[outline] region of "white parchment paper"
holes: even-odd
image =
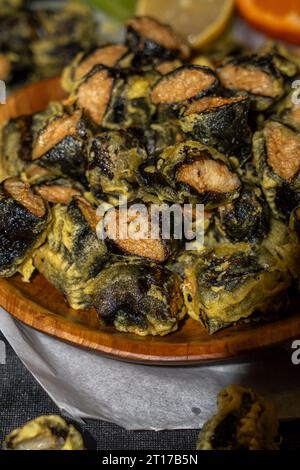
[[[208,419],[215,410],[216,395],[222,387],[232,383],[253,387],[276,403],[281,418],[293,418],[300,417],[300,366],[293,365],[291,359],[292,352],[291,345],[257,353],[250,356],[237,359],[238,362],[227,362],[187,367],[165,367],[136,365],[105,358],[96,353],[75,347],[25,326],[0,309],[0,329],[24,364],[63,412],[66,412],[76,418],[94,418],[110,421],[129,429],[147,429],[152,430],[198,428]]]

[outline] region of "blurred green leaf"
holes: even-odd
[[[121,21],[123,21],[134,15],[135,12],[136,0],[88,0],[91,5],[95,7],[100,9],[112,17]]]

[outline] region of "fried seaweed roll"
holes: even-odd
[[[226,155],[236,157],[239,165],[243,165],[251,155],[251,144],[252,142],[250,129],[248,123],[249,99],[244,96],[231,97],[211,96],[194,101],[185,108],[180,119],[180,124],[184,132],[193,140],[198,140],[204,144],[214,147]]]
[[[103,124],[104,119],[109,107],[112,97],[113,92],[114,92],[124,84],[120,80],[117,87],[117,78],[112,70],[102,65],[96,65],[84,78],[79,85],[76,91],[76,103],[79,108],[83,109],[85,116],[92,122],[99,126]]]
[[[2,183],[0,187],[0,277],[12,277],[17,271],[22,274],[25,281],[29,281],[31,275],[34,270],[32,263],[32,257],[35,251],[44,241],[51,216],[46,204],[40,196],[34,194],[29,185],[16,178],[9,178]]]
[[[115,44],[113,45],[106,45],[98,47],[89,52],[85,53],[81,52],[75,58],[64,70],[62,80],[62,85],[65,90],[71,92],[82,79],[85,76],[92,70],[95,65],[102,65],[110,67],[122,66],[122,62],[129,66],[130,64],[129,50],[124,44]]]
[[[91,140],[88,153],[88,158],[87,177],[92,193],[99,198],[104,194],[121,195],[126,196],[131,199],[134,192],[137,188],[137,169],[142,162],[146,159],[146,152],[139,142],[133,131],[116,130],[114,131],[107,131],[97,135]]]
[[[179,322],[185,315],[185,311],[180,286],[180,280],[178,276],[161,266],[140,261],[127,261],[123,259],[108,266],[98,275],[93,286],[93,303],[101,320],[106,324],[112,324],[117,330],[143,336],[150,335],[158,335],[162,336],[177,330]]]
[[[214,71],[208,67],[192,65],[184,65],[165,75],[158,80],[152,88],[151,95],[152,104],[168,107],[178,107],[200,98],[214,91],[218,85],[218,79]]]
[[[96,65],[82,80],[75,92],[76,102],[77,106],[82,109],[89,120],[96,125],[113,129],[127,128],[135,126],[140,127],[147,126],[152,116],[155,112],[155,107],[151,102],[149,97],[152,84],[156,81],[159,74],[153,71],[148,72],[130,73],[125,70],[110,69],[102,65]]]
[[[246,92],[252,100],[253,107],[258,111],[263,111],[269,108],[272,104],[280,99],[285,94],[284,82],[282,76],[274,66],[269,56],[254,56],[244,56],[227,60],[224,63],[218,70],[218,75],[223,86],[228,89],[239,92]]]
[[[236,323],[241,320],[249,319],[254,313],[265,319],[272,319],[272,315],[286,306],[288,289],[292,286],[294,278],[299,277],[299,271],[300,251],[297,236],[289,231],[285,225],[277,221],[273,221],[271,232],[261,245],[252,245],[244,243],[234,244],[219,244],[203,253],[195,254],[195,261],[185,271],[185,280],[183,286],[183,292],[188,313],[194,319],[203,323],[210,334]]]
[[[71,114],[64,112],[50,118],[38,132],[34,140],[32,152],[32,161],[40,165],[50,169],[60,175],[65,175],[82,180],[84,176],[86,165],[86,160],[85,149],[87,133],[86,127],[83,119],[81,111],[77,110]]]
[[[273,405],[253,391],[237,385],[230,385],[219,393],[218,398],[218,408],[217,412],[203,427],[200,433],[197,444],[197,450],[279,450],[279,438],[278,440],[279,425],[276,411]]]
[[[245,242],[252,243],[259,243],[268,233],[270,225],[269,208],[260,188],[256,186],[246,185],[243,188],[239,197],[227,205],[221,206],[216,209],[215,220],[217,231],[224,237],[233,243]]]
[[[299,174],[300,166],[300,138],[298,134],[286,126],[278,122],[272,121],[267,121],[263,129],[254,135],[253,146],[253,150],[256,168],[259,176],[261,185],[267,200],[275,216],[288,221],[292,210],[300,204],[300,178]]]
[[[53,415],[48,415],[46,416],[41,416],[12,431],[5,439],[3,447],[4,450],[12,450],[17,451],[28,450],[32,451],[37,450],[84,450],[84,442],[82,436],[73,425],[68,425],[64,419],[59,416]]]
[[[175,251],[179,246],[179,240],[174,240],[174,234],[171,225],[163,224],[162,220],[167,220],[163,218],[164,210],[168,212],[168,206],[164,207],[159,204],[146,203],[140,199],[128,205],[110,209],[106,214],[103,230],[106,236],[106,243],[110,251],[114,251],[118,254],[123,254],[134,257],[144,258],[150,261],[161,263],[165,262]]]
[[[25,168],[31,160],[32,146],[32,132],[31,128],[32,124],[32,116],[21,116],[10,120],[10,121],[1,128],[0,133],[0,181],[10,177],[19,175]]]
[[[126,44],[135,54],[134,63],[135,66],[140,66],[149,63],[177,59],[177,58],[185,60],[189,58],[190,54],[190,50],[187,44],[167,25],[161,23],[157,20],[153,18],[144,16],[145,17],[136,17],[132,18],[127,21]]]
[[[229,168],[226,157],[212,148],[203,145],[195,141],[187,141],[176,146],[169,147],[161,154],[159,159],[151,165],[148,161],[139,168],[139,179],[145,190],[153,193],[162,199],[177,202],[185,202],[183,201],[197,202],[205,205],[207,209],[229,202],[238,197],[241,186],[240,177]]]
[[[101,270],[107,256],[107,250],[103,241],[98,239],[96,232],[98,220],[95,209],[82,197],[74,197],[68,206],[60,204],[54,206],[52,210],[53,216],[53,221],[48,233],[47,242],[35,253],[34,260],[34,264],[40,273],[44,275],[48,281],[63,293],[70,306],[75,309],[87,308],[91,307],[91,298],[90,294],[85,292],[87,282],[94,278]]]

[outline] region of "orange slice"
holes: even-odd
[[[297,44],[300,44],[300,0],[236,0],[237,6],[242,16],[253,26],[257,29],[273,37]]]

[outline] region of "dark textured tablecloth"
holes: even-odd
[[[46,393],[26,369],[5,340],[0,331],[0,341],[5,341],[6,357],[6,364],[0,364],[0,442],[2,442],[6,434],[27,421],[44,414],[59,413],[58,409]],[[147,431],[127,431],[114,424],[100,421],[86,420],[83,428],[96,440],[98,450],[159,450],[163,451],[182,450],[194,450],[198,431],[191,430],[155,432]],[[286,423],[282,426],[283,444],[284,449],[300,450],[300,420],[290,423]]]

